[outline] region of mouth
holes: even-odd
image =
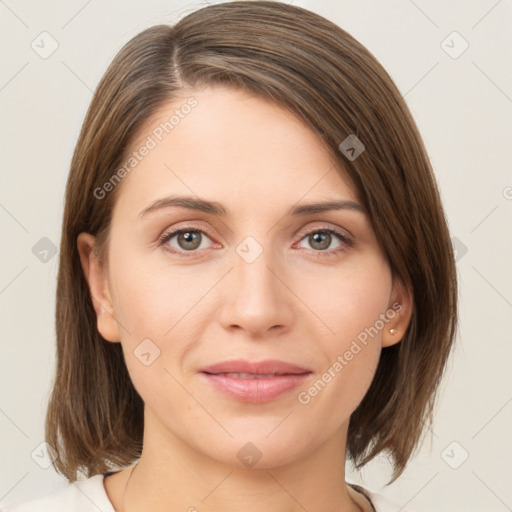
[[[290,363],[274,360],[258,362],[238,361],[228,361],[216,364],[203,369],[199,372],[215,390],[231,398],[241,402],[256,403],[268,402],[290,392],[305,381],[313,373],[309,369]]]
[[[209,375],[219,375],[232,378],[245,380],[250,379],[267,379],[287,375],[298,375],[296,374],[286,374],[278,373],[264,374],[242,373],[215,373],[203,372]]]

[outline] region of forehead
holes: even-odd
[[[193,195],[218,201],[238,209],[249,206],[281,205],[288,208],[303,198],[312,200],[338,198],[357,201],[356,192],[340,163],[335,161],[323,142],[306,124],[285,108],[243,91],[222,87],[208,87],[184,92],[159,110],[140,130],[128,153],[140,152],[144,145],[150,148],[124,179],[119,199],[120,207],[145,208],[149,202],[167,195]]]

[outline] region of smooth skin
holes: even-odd
[[[199,104],[123,179],[113,213],[107,261],[103,266],[93,255],[94,237],[84,232],[77,238],[82,264],[93,299],[99,332],[108,342],[121,343],[132,382],[145,403],[145,425],[142,456],[124,493],[131,466],[105,479],[105,489],[116,510],[124,512],[196,511],[295,512],[320,510],[330,512],[372,510],[366,498],[345,485],[346,436],[350,417],[372,383],[382,348],[399,342],[409,322],[412,308],[410,292],[394,280],[366,213],[348,208],[299,216],[286,215],[289,207],[330,200],[360,201],[350,180],[333,160],[319,137],[290,111],[246,92],[219,86],[186,91],[163,108],[141,130],[132,148],[137,149],[159,123],[168,120],[175,109],[193,95]],[[198,372],[202,367],[229,359],[263,360],[278,359],[304,366],[313,371],[302,386],[269,402],[255,404],[240,402],[214,389]],[[309,389],[351,344],[358,334],[376,323],[397,301],[403,307],[308,404],[299,403],[298,394]],[[171,205],[140,215],[149,205],[172,195],[185,195],[221,203],[228,213],[224,217]],[[256,240],[263,252],[250,264],[237,253],[237,247],[249,236]],[[136,356],[138,345],[149,338],[161,354],[147,366]],[[261,459],[250,469],[236,455],[248,441],[261,451]],[[197,244],[177,235],[160,241],[168,231],[185,228],[195,232]],[[352,243],[324,232],[328,228],[340,230]]]

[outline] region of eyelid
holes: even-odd
[[[319,231],[326,231],[335,233],[344,239],[351,239],[352,237],[351,233],[347,230],[342,228],[336,227],[329,224],[325,224],[320,226],[315,226],[308,228],[304,231],[298,231],[302,236],[302,238],[307,235]]]
[[[305,236],[313,232],[325,230],[334,232],[343,238],[354,240],[354,236],[347,228],[343,228],[329,222],[323,221],[313,221],[307,224],[311,227],[301,228],[296,231],[293,236],[295,237],[299,235]],[[315,224],[311,226],[310,224]],[[320,225],[317,223],[320,222]]]

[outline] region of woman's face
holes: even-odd
[[[145,405],[145,443],[155,441],[163,452],[167,443],[183,445],[211,458],[238,466],[270,467],[288,463],[312,453],[329,440],[344,441],[349,418],[368,390],[377,366],[382,346],[398,342],[405,298],[393,284],[389,266],[351,183],[342,175],[318,137],[288,111],[244,92],[217,87],[194,91],[169,105],[141,131],[133,149],[146,154],[124,179],[114,208],[106,269],[92,263],[88,271],[100,332],[108,340],[121,342],[130,376]],[[253,363],[279,359],[283,366],[248,366],[203,370],[215,364],[238,360]],[[170,203],[177,196],[216,204],[196,210]],[[340,202],[340,208],[300,210],[305,204]],[[197,101],[192,108],[179,109],[191,95]],[[90,239],[84,234],[79,240],[82,256]],[[172,129],[165,124],[177,112]],[[398,334],[389,334],[391,327],[398,327]]]

